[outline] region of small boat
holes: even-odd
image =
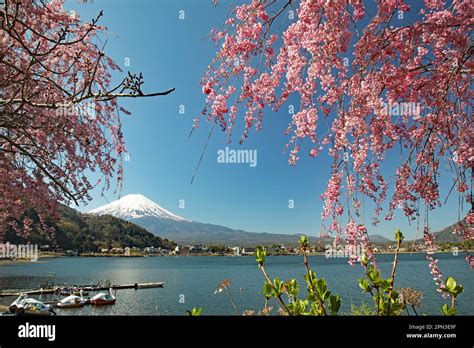
[[[40,301],[32,298],[28,298],[26,294],[22,294],[11,304],[9,308],[10,312],[19,315],[51,315],[56,314],[51,306],[47,305]]]
[[[149,283],[135,284],[135,287],[138,289],[145,289],[150,288],[163,287],[164,282],[155,283],[157,282],[153,282]]]
[[[23,303],[27,296],[25,294],[21,294],[9,307],[9,311],[12,313],[16,313],[18,309],[19,308],[21,307]]]
[[[90,303],[93,305],[111,305],[115,304],[116,300],[116,298],[112,293],[112,288],[110,288],[108,293],[105,292],[101,292],[97,294],[90,299]]]
[[[59,301],[56,305],[59,308],[75,308],[82,307],[86,304],[86,300],[83,297],[83,292],[84,291],[80,290],[80,297],[76,295],[71,295]]]

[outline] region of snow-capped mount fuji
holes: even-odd
[[[223,226],[193,221],[186,219],[167,210],[151,200],[140,194],[129,194],[115,201],[101,207],[91,210],[88,214],[99,215],[111,215],[118,218],[129,221],[142,227],[156,235],[176,242],[182,244],[193,244],[238,246],[251,246],[276,243],[280,243],[291,244],[296,242],[298,238],[296,235],[288,235],[264,233],[254,233],[241,230],[236,230]]]
[[[257,245],[268,245],[275,244],[295,245],[300,235],[265,233],[256,233],[232,229],[228,227],[206,223],[197,222],[188,220],[169,211],[163,208],[151,200],[140,194],[131,194],[123,197],[116,201],[90,211],[89,214],[98,215],[111,215],[118,218],[129,221],[144,228],[155,235],[171,240],[180,244],[193,244],[216,245],[253,247]],[[316,238],[310,237],[311,242],[315,242]]]
[[[109,215],[126,220],[137,219],[147,217],[153,217],[161,219],[167,219],[177,221],[184,221],[191,222],[163,208],[143,195],[139,194],[129,194],[113,202],[93,210],[88,213],[98,215]]]

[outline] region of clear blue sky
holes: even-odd
[[[288,108],[284,107],[278,114],[268,111],[265,115],[263,131],[253,133],[242,146],[237,145],[241,123],[235,129],[234,142],[227,146],[223,132],[215,131],[194,183],[190,182],[207,138],[210,124],[202,122],[200,127],[189,140],[188,135],[195,119],[205,105],[199,82],[216,50],[209,38],[210,29],[222,26],[230,1],[221,0],[219,6],[214,7],[211,0],[95,0],[86,3],[76,0],[67,0],[66,9],[73,9],[85,20],[89,20],[103,10],[105,14],[100,23],[108,27],[109,34],[101,37],[108,40],[106,51],[125,71],[143,72],[145,79],[144,92],[163,91],[175,86],[176,91],[169,96],[125,101],[121,104],[132,112],[132,116],[123,115],[124,137],[131,156],[130,161],[125,163],[125,178],[122,194],[140,193],[177,214],[196,221],[213,223],[255,232],[290,233],[303,233],[314,235],[320,232],[322,204],[320,197],[328,180],[330,159],[326,154],[313,159],[305,155],[305,147],[297,167],[288,167],[287,156],[281,153],[288,139],[283,133],[289,122]],[[217,151],[226,147],[234,149],[257,149],[258,165],[253,169],[247,164],[217,164]],[[453,194],[445,206],[429,216],[434,231],[457,221],[457,195]],[[369,227],[369,233],[392,237],[394,228],[401,227],[409,238],[415,237],[415,226],[409,227],[400,209],[396,219],[391,222],[383,222],[376,228]],[[98,190],[93,190],[94,200],[87,206],[80,207],[80,211],[87,211],[107,203]],[[450,186],[450,179],[442,179],[443,201]],[[111,191],[106,196],[110,202],[118,197]],[[185,106],[185,115],[179,113],[180,104]],[[371,209],[367,208],[366,221],[370,221]],[[185,209],[180,209],[179,203],[182,198],[185,202]],[[288,207],[288,200],[294,200],[294,209]],[[184,11],[185,20],[179,19],[180,11]],[[130,61],[130,67],[123,66],[127,57]],[[382,168],[387,171],[393,170],[393,160],[391,166]],[[392,154],[395,160],[400,155]]]

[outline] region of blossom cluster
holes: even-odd
[[[297,100],[300,108],[290,115],[287,129],[290,166],[299,160],[302,141],[310,141],[309,157],[317,157],[326,147],[333,160],[330,179],[322,196],[324,203],[322,218],[331,220],[327,230],[338,235],[343,233],[339,221],[346,208],[350,217],[345,233],[355,235],[352,207],[358,212],[365,196],[374,205],[373,224],[378,225],[386,202],[389,208],[383,216],[390,221],[400,209],[410,220],[420,217],[420,202],[430,209],[437,209],[442,203],[439,187],[441,168],[449,167],[456,183],[455,190],[468,201],[472,190],[467,184],[469,171],[474,165],[474,124],[472,120],[473,93],[471,73],[474,63],[470,50],[473,3],[467,0],[456,0],[452,2],[426,0],[412,22],[405,22],[403,14],[414,10],[403,0],[377,0],[375,14],[368,17],[364,2],[360,0],[309,0],[274,2],[252,0],[247,4],[238,6],[227,20],[225,30],[212,32],[218,51],[202,81],[203,89],[208,105],[204,112],[207,120],[216,122],[227,132],[229,141],[240,116],[243,120],[242,142],[247,138],[252,127],[262,129],[264,113],[279,110],[283,105]],[[394,173],[382,173],[380,167],[396,146],[403,150],[402,158]],[[394,105],[400,103],[417,104],[416,115],[404,112],[393,116],[384,105]],[[278,21],[285,28],[281,33],[274,24]],[[297,16],[285,18],[289,11],[294,11]],[[394,175],[395,181],[393,187],[390,179]],[[231,94],[228,85],[234,86]]]
[[[446,286],[442,278],[442,273],[438,265],[438,259],[434,258],[434,253],[437,249],[434,241],[435,237],[430,231],[429,227],[425,227],[423,236],[427,252],[426,258],[429,262],[429,268],[435,282],[438,286],[437,292],[440,292],[443,297],[447,297],[447,294],[443,290]]]
[[[55,217],[57,202],[66,203],[92,199],[87,193],[98,183],[90,181],[85,174],[89,171],[98,172],[105,187],[109,186],[111,177],[116,174],[120,182],[122,171],[118,159],[125,150],[116,100],[95,100],[88,111],[75,107],[83,100],[108,88],[112,80],[111,71],[119,68],[111,59],[103,54],[95,39],[98,34],[106,29],[93,22],[82,22],[77,14],[67,13],[62,0],[42,1],[18,0],[8,1],[0,8],[0,84],[1,131],[0,138],[0,233],[12,227],[19,233],[26,234],[31,230],[31,218],[23,218],[26,210],[34,208],[40,222],[46,229],[45,216]]]

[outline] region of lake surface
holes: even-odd
[[[137,258],[115,257],[77,257],[42,259],[35,263],[24,263],[0,265],[0,289],[32,289],[52,279],[49,273],[55,273],[56,283],[67,284],[94,284],[101,280],[108,280],[117,284],[165,281],[164,288],[117,291],[117,302],[114,306],[97,307],[87,306],[77,309],[57,309],[58,315],[183,315],[194,306],[204,307],[204,314],[208,315],[231,314],[235,313],[228,300],[227,293],[214,294],[218,284],[225,279],[231,279],[231,291],[235,302],[241,312],[246,309],[258,310],[264,307],[264,298],[260,294],[264,281],[263,276],[257,267],[254,257],[224,257],[185,256],[181,257],[159,257]],[[311,256],[308,261],[319,277],[326,277],[331,292],[342,297],[341,312],[349,312],[352,303],[359,306],[363,301],[372,305],[372,298],[360,290],[356,279],[364,275],[361,265],[349,266],[344,258],[331,258],[327,259],[323,256]],[[440,306],[444,303],[431,276],[424,254],[401,254],[394,286],[411,287],[424,292],[421,308],[417,312],[438,315]],[[474,272],[465,261],[462,252],[457,256],[448,253],[436,254],[445,277],[452,276],[465,287],[464,293],[460,295],[458,302],[458,314],[474,315]],[[305,294],[306,286],[303,279],[304,268],[302,256],[267,257],[267,268],[271,277],[278,277],[283,280],[296,277],[300,284],[300,295]],[[384,277],[389,278],[394,255],[378,255],[377,259]],[[0,298],[0,302],[9,304],[13,298]],[[43,295],[40,299],[44,301],[51,301],[53,297]],[[278,307],[273,302],[274,312]]]

